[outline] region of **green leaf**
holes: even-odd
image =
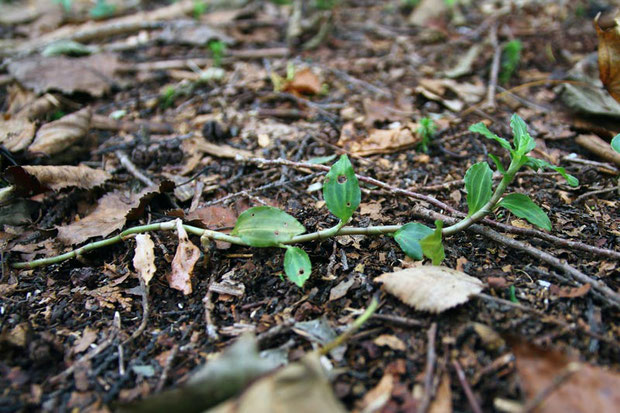
[[[526,195],[518,193],[514,193],[506,196],[499,202],[499,205],[507,209],[518,217],[525,219],[534,225],[544,229],[551,230],[551,223],[548,217],[542,209],[537,205]]]
[[[297,286],[302,287],[307,279],[309,278],[312,270],[310,260],[307,254],[303,249],[296,247],[286,246],[286,251],[284,259],[284,266],[285,272],[289,280],[296,284]]]
[[[358,181],[352,166],[347,156],[342,154],[339,161],[334,164],[326,176],[323,187],[323,193],[327,206],[331,213],[340,219],[345,224],[351,217],[359,205],[361,200],[361,193]]]
[[[490,199],[492,195],[492,171],[486,162],[480,162],[471,166],[466,173],[464,178],[467,195],[467,201],[469,210],[467,215],[471,215],[480,210]]]
[[[527,129],[527,126],[521,117],[517,114],[513,114],[510,124],[513,131],[513,139],[516,152],[521,155],[525,155],[535,148],[536,144],[534,140],[530,135]]]
[[[505,174],[506,172],[506,170],[501,161],[496,155],[492,154],[488,154],[488,156],[492,159],[495,164],[497,169],[500,173]]]
[[[433,233],[432,229],[422,224],[416,223],[407,223],[394,233],[394,238],[395,240],[406,255],[416,260],[423,260],[423,252],[419,241]]]
[[[618,134],[612,139],[611,144],[612,149],[618,153],[620,153],[620,134]]]
[[[481,122],[475,124],[470,126],[469,131],[481,134],[487,138],[493,140],[497,141],[503,148],[512,153],[512,148],[510,143],[505,139],[500,137],[493,133]]]
[[[536,171],[547,169],[553,170],[560,174],[566,180],[569,185],[575,187],[579,185],[579,180],[566,172],[565,168],[556,166],[549,163],[543,160],[535,158],[530,157],[526,157],[527,161],[525,165],[531,168]]]
[[[442,234],[443,222],[439,220],[435,221],[436,228],[433,233],[427,236],[420,241],[420,244],[422,248],[423,254],[427,257],[432,260],[432,265],[440,265],[443,260],[444,260],[445,256],[444,248],[442,242]]]
[[[280,209],[268,206],[260,206],[251,208],[243,212],[238,218],[235,226],[231,234],[239,237],[251,246],[258,247],[264,247],[277,246],[282,243],[289,241],[295,236],[304,233],[306,230],[303,225],[290,215]]]

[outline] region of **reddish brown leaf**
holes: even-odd
[[[16,185],[31,193],[37,193],[49,189],[54,190],[58,190],[69,187],[76,187],[86,189],[92,188],[101,185],[111,177],[106,171],[90,168],[86,166],[15,166],[7,169],[6,174],[7,178]]]
[[[305,68],[296,72],[292,80],[283,86],[283,91],[295,94],[307,94],[311,95],[318,94],[321,89],[321,83],[319,77],[309,68]]]
[[[202,228],[214,229],[230,227],[234,227],[237,218],[237,214],[232,209],[219,206],[207,206],[205,207],[200,207],[188,214],[187,219],[192,222],[192,224],[196,225]]]
[[[575,298],[583,296],[589,292],[591,285],[589,284],[585,284],[579,287],[560,287],[554,284],[553,283],[550,287],[551,294],[555,295],[562,298]]]
[[[192,293],[192,285],[191,278],[194,267],[200,256],[200,250],[189,239],[187,233],[183,227],[181,220],[177,220],[177,230],[179,242],[175,256],[172,262],[172,270],[168,277],[169,286],[183,292],[184,296]]]
[[[609,21],[604,23],[600,20],[600,14],[594,19],[594,25],[596,29],[599,42],[598,55],[600,78],[605,87],[613,98],[620,103],[620,18],[617,17],[613,20],[609,19]]]
[[[578,370],[570,375],[556,388],[552,390],[550,394],[535,412],[541,413],[566,412],[584,413],[595,412],[615,412],[620,404],[620,375],[588,364],[581,364]],[[567,374],[574,360],[557,351],[542,349],[525,342],[518,342],[513,345],[513,349],[516,359],[516,366],[523,388],[528,399],[532,399],[543,390],[551,389],[552,383],[560,377]]]

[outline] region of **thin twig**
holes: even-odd
[[[433,388],[433,374],[436,360],[435,345],[435,339],[437,331],[437,323],[433,322],[427,332],[428,341],[427,348],[427,356],[424,380],[424,394],[419,406],[418,411],[424,413],[428,410],[432,398]]]
[[[464,372],[460,364],[457,360],[453,360],[452,364],[457,374],[457,377],[463,389],[467,399],[471,408],[474,413],[482,413],[482,410],[467,380]]]
[[[126,344],[136,339],[145,331],[148,321],[150,309],[149,304],[149,286],[145,283],[143,278],[139,276],[140,285],[141,289],[142,305],[142,320],[137,330],[122,344]]]
[[[126,153],[120,150],[116,150],[115,154],[123,167],[135,177],[147,186],[156,186],[155,182],[141,172],[133,163],[129,158]]]
[[[156,393],[161,391],[165,385],[171,366],[179,350],[179,344],[174,344],[167,358],[157,385],[155,389]]]
[[[592,196],[611,192],[616,191],[620,191],[620,185],[614,187],[597,190],[585,193],[581,195],[575,199],[574,203],[578,204],[588,198]]]
[[[486,106],[490,108],[495,108],[495,96],[497,83],[500,64],[501,53],[501,49],[498,42],[497,33],[497,22],[491,26],[489,35],[491,44],[493,48],[494,52],[490,74],[490,78],[488,87],[487,94]]]

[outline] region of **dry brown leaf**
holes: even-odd
[[[318,355],[313,352],[307,354],[299,360],[254,383],[238,400],[232,400],[219,405],[212,409],[207,410],[208,413],[285,413],[289,412],[306,413],[345,413],[345,409],[334,395],[330,385],[326,377]]]
[[[187,215],[187,220],[202,228],[214,229],[219,228],[233,227],[235,225],[237,218],[237,214],[230,208],[218,206],[214,205],[214,206],[199,207]]]
[[[25,149],[31,142],[35,133],[35,124],[24,118],[14,118],[7,120],[0,119],[0,142],[5,148],[11,152],[16,152]]]
[[[7,178],[13,183],[31,193],[38,193],[48,189],[57,191],[64,188],[73,187],[88,189],[98,186],[102,184],[112,176],[104,170],[90,168],[86,166],[81,165],[79,166],[15,166],[7,169],[6,174]]]
[[[391,398],[395,383],[395,379],[394,375],[386,372],[377,385],[366,393],[361,401],[360,410],[363,413],[369,413],[381,411],[381,410]]]
[[[191,280],[194,267],[200,256],[200,250],[189,240],[188,235],[183,226],[182,221],[178,219],[176,222],[177,231],[179,243],[177,247],[176,253],[171,265],[172,270],[168,277],[168,282],[171,287],[180,291],[185,295],[191,294],[192,290],[192,284]]]
[[[313,95],[318,94],[321,90],[321,82],[318,76],[309,68],[305,68],[295,72],[292,81],[284,83],[282,90],[285,92],[289,92],[298,95],[304,94]]]
[[[90,128],[91,110],[87,107],[77,112],[67,115],[56,121],[48,123],[40,128],[36,135],[34,142],[29,146],[28,151],[35,154],[52,155],[59,153],[66,149],[83,138]]]
[[[54,90],[69,94],[77,92],[85,92],[96,97],[101,97],[108,91],[113,83],[113,78],[119,65],[116,55],[103,53],[80,58],[35,56],[13,61],[8,66],[8,71],[13,76],[24,86],[33,90],[39,94]]]
[[[553,382],[573,368],[578,369],[547,396],[536,412],[541,413],[570,412],[575,413],[604,412],[616,412],[620,403],[620,375],[589,364],[576,365],[575,361],[561,353],[547,349],[542,349],[525,342],[519,341],[512,345],[516,360],[516,366],[522,387],[528,399],[532,399],[543,390],[549,389]]]
[[[430,405],[427,413],[452,413],[453,409],[452,402],[452,395],[450,385],[450,375],[444,372],[442,375],[440,383],[435,396]]]
[[[249,158],[254,156],[252,152],[246,150],[240,149],[235,148],[229,145],[223,144],[218,145],[211,143],[207,141],[203,138],[195,138],[194,141],[193,149],[197,151],[203,152],[213,156],[225,158],[235,158],[238,156],[245,158]]]
[[[386,273],[374,279],[383,283],[385,290],[397,297],[407,304],[418,310],[438,313],[468,301],[471,296],[482,291],[484,285],[481,281],[462,272],[442,266],[419,266],[390,273]]]
[[[394,152],[418,144],[420,140],[416,133],[412,131],[417,129],[417,125],[412,123],[402,128],[385,130],[379,129],[371,129],[367,137],[363,138],[359,138],[355,130],[355,125],[351,122],[344,125],[342,129],[338,145],[344,148],[348,151],[359,156],[365,156],[373,154]]]
[[[589,292],[591,285],[589,284],[584,284],[579,287],[559,287],[553,283],[550,287],[550,293],[559,297],[564,298],[575,298],[583,296]]]
[[[599,42],[598,55],[599,71],[600,79],[610,94],[616,101],[620,102],[620,16],[608,22],[600,22],[600,15],[597,15],[594,22]]]
[[[68,225],[57,228],[58,232],[57,238],[63,242],[70,245],[80,243],[90,238],[99,236],[104,237],[123,227],[127,219],[136,219],[142,214],[145,206],[154,196],[170,189],[168,183],[166,182],[154,187],[149,187],[138,193],[115,192],[107,194],[100,198],[97,206],[90,214],[78,221]]]
[[[76,341],[76,342],[71,350],[72,354],[78,354],[86,350],[96,341],[98,334],[98,330],[92,329],[90,327],[86,327],[83,331],[80,339]]]
[[[406,351],[406,344],[400,339],[397,336],[388,334],[382,334],[377,337],[373,340],[374,344],[380,347],[382,346],[386,346],[394,350],[402,351]]]
[[[133,260],[133,264],[139,276],[147,287],[149,283],[156,271],[155,263],[154,244],[149,234],[138,234],[135,238],[136,242],[135,253]]]

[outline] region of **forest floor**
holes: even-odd
[[[74,1],[69,11],[52,1],[2,2],[0,4],[2,167],[6,185],[16,185],[11,199],[2,199],[2,278],[0,282],[0,411],[108,411],[131,403],[133,411],[154,411],[153,405],[139,404],[157,393],[179,387],[245,333],[255,333],[259,348],[284,364],[297,362],[344,331],[377,295],[380,308],[341,347],[320,359],[330,383],[320,388],[297,377],[297,393],[275,394],[266,410],[239,403],[225,411],[355,411],[359,412],[544,411],[611,411],[620,404],[618,299],[620,250],[619,159],[604,147],[620,130],[620,107],[598,83],[594,2],[483,1],[430,8],[427,16],[400,1],[343,1],[322,11],[307,2],[296,18],[294,7],[259,1],[215,1],[204,11],[198,2],[97,2]],[[509,190],[529,195],[550,216],[552,231],[541,230],[505,210],[490,215],[485,223],[445,238],[445,266],[462,271],[484,282],[484,293],[439,314],[417,311],[384,290],[375,277],[414,265],[390,236],[342,236],[303,244],[312,262],[312,275],[301,289],[283,277],[283,253],[273,248],[252,248],[219,242],[204,249],[185,292],[171,286],[171,265],[179,241],[174,231],[151,232],[157,271],[147,290],[135,274],[133,237],[62,262],[32,269],[13,269],[12,263],[54,256],[134,226],[180,218],[197,227],[229,232],[242,211],[261,204],[283,208],[312,232],[335,225],[320,191],[326,169],[337,155],[347,154],[361,180],[362,200],[351,226],[390,225],[460,218],[468,211],[463,179],[468,167],[495,154],[506,163],[501,146],[467,129],[480,120],[501,137],[511,138],[510,119],[517,112],[538,144],[532,155],[563,167],[580,181],[574,188],[555,172],[521,171]],[[176,411],[204,411],[227,397],[209,396],[196,402],[185,390],[166,394]],[[420,129],[425,117],[437,125],[426,152],[422,150]],[[58,173],[57,165],[91,167]],[[341,404],[323,407],[332,394]],[[362,177],[378,179],[386,185],[371,184]],[[190,240],[200,247],[200,238],[190,234]],[[286,386],[276,379],[275,390]]]

